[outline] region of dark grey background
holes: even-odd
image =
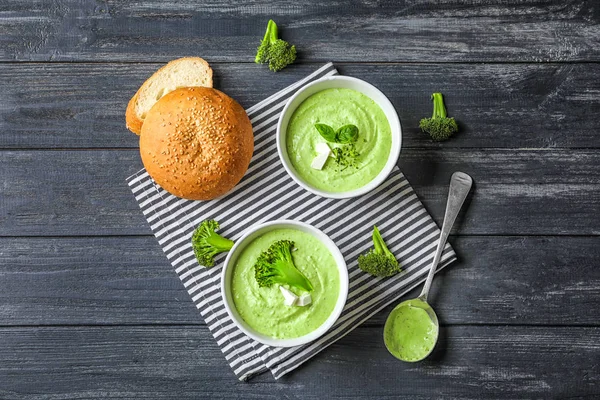
[[[238,398],[243,399],[402,398],[600,398],[600,3],[594,0],[474,1],[314,1],[184,2],[166,1],[12,0],[0,2],[0,363],[0,399],[78,399],[97,398],[152,399]],[[124,180],[140,168],[137,137],[124,129],[124,107],[139,85],[165,61],[187,55],[203,56],[215,70],[215,85],[247,107],[313,71],[327,61],[333,61],[341,73],[362,78],[379,87],[394,102],[403,123],[404,140],[400,166],[437,222],[442,221],[449,176],[457,169],[471,174],[476,182],[473,198],[450,239],[461,259],[437,277],[431,298],[442,323],[441,340],[432,358],[418,364],[402,364],[387,353],[382,342],[382,326],[389,308],[279,382],[265,374],[247,384],[237,381],[149,229]],[[251,62],[269,17],[278,21],[283,37],[299,47],[298,63],[277,74]],[[418,130],[418,120],[431,113],[430,95],[434,91],[444,92],[450,114],[460,122],[461,133],[447,143],[434,143]]]

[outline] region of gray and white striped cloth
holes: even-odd
[[[302,86],[319,78],[337,73],[333,65],[329,63],[303,79],[255,105],[247,110],[253,126],[255,137],[254,155],[246,175],[233,191],[224,197],[207,202],[189,201],[172,196],[155,183],[143,169],[126,180],[159,243],[196,305],[234,372],[241,381],[269,369],[277,380],[350,332],[373,315],[424,281],[427,268],[431,262],[440,231],[401,172],[397,168],[379,188],[359,198],[337,200],[322,198],[305,191],[287,175],[278,158],[275,136],[277,120],[287,100]],[[234,326],[223,306],[220,289],[220,276],[224,255],[220,255],[214,268],[208,269],[197,264],[190,242],[192,232],[201,221],[211,218],[220,221],[223,235],[236,241],[248,227],[261,222],[277,219],[291,219],[303,221],[321,229],[338,245],[348,265],[350,282],[347,303],[338,321],[323,337],[309,344],[293,348],[274,348],[253,341]],[[376,278],[362,272],[357,266],[357,256],[371,247],[371,231],[374,224],[378,226],[391,251],[397,256],[404,272],[387,279]],[[440,267],[446,266],[457,258],[448,244],[441,259]]]

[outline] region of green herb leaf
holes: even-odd
[[[355,142],[357,140],[359,131],[355,125],[349,124],[341,127],[336,131],[335,136],[336,142],[342,144],[346,144]]]
[[[324,124],[315,124],[314,126],[322,137],[326,140],[330,142],[335,142],[336,140],[336,133],[332,127],[328,125]]]

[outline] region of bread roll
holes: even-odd
[[[143,163],[150,176],[164,189],[179,197],[195,200],[209,200],[223,195],[229,191],[241,180],[247,169],[253,153],[254,143],[251,123],[244,109],[234,100],[216,89],[199,87],[177,89],[165,95],[148,111],[140,136],[140,152]]]
[[[213,82],[212,77],[213,73],[208,63],[200,57],[186,57],[171,61],[157,71],[149,78],[144,82],[130,101],[127,107],[126,114],[126,125],[129,130],[139,135],[144,121],[148,112],[155,103],[163,96],[179,87],[190,87],[194,86],[213,87]]]

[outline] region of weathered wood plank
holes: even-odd
[[[80,235],[123,234],[149,234],[150,230],[125,180],[129,176],[138,171],[142,166],[138,151],[133,150],[125,151],[46,151],[4,152],[0,153],[0,181],[4,186],[0,202],[0,235]]]
[[[204,324],[201,317],[161,249],[153,236],[141,237],[35,238],[0,239],[0,325],[117,324],[185,323],[190,324]]]
[[[457,222],[458,232],[465,234],[600,234],[600,172],[597,167],[600,163],[600,154],[594,150],[488,150],[442,149],[431,150],[407,149],[401,153],[400,166],[438,223],[442,220],[451,172],[459,169],[471,174],[475,181],[475,193],[467,213]],[[0,153],[0,179],[5,187],[0,204],[0,236],[45,235],[113,235],[149,234],[150,231],[124,179],[141,167],[138,152],[133,150],[32,151],[4,151]]]
[[[117,237],[110,238],[0,238],[0,326],[40,325],[203,324],[201,317],[153,237]],[[600,257],[599,239],[595,237],[463,237],[450,238],[459,256],[459,261],[441,273],[434,282],[431,300],[444,324],[596,325],[600,323],[600,272],[596,262]],[[382,326],[391,306],[365,323],[374,326]]]
[[[0,6],[0,149],[126,148],[130,150],[0,151],[0,236],[36,236],[0,238],[0,399],[128,398],[378,398],[499,398],[600,397],[599,330],[600,273],[595,263],[599,257],[600,185],[597,128],[600,124],[600,10],[594,0],[497,2],[492,0],[419,4],[409,1],[319,3],[304,0],[290,4],[259,0],[237,5],[219,0],[206,2],[57,0],[50,3],[15,0]],[[136,137],[124,130],[123,109],[139,84],[163,62],[187,54],[200,54],[213,64],[217,86],[248,106],[303,76],[325,61],[339,61],[340,72],[366,79],[382,89],[397,107],[405,128],[401,167],[438,223],[442,220],[449,176],[457,168],[472,174],[477,184],[468,212],[457,222],[460,234],[587,235],[596,236],[458,236],[450,238],[462,261],[445,270],[435,282],[432,300],[444,325],[441,343],[431,359],[419,365],[400,364],[385,352],[380,329],[390,307],[292,375],[276,383],[266,375],[249,384],[238,383],[153,237],[98,237],[94,235],[149,235],[149,230],[123,179],[140,168]],[[253,52],[269,17],[280,22],[284,36],[299,47],[299,63],[276,75],[252,63]],[[442,90],[463,132],[445,144],[432,144],[416,127],[419,119],[430,113],[429,93]],[[21,61],[75,61],[79,63],[29,63]],[[507,64],[503,62],[546,62],[558,64]],[[23,325],[70,325],[28,327]]]
[[[480,0],[466,4],[456,0],[418,4],[411,0],[366,2],[362,1],[324,2],[301,0],[293,3],[273,0],[260,0],[232,5],[227,1],[110,1],[106,2],[69,0],[33,3],[23,0],[12,0],[0,8],[0,60],[70,61],[74,60],[163,61],[186,54],[200,54],[211,61],[250,62],[261,39],[268,19],[273,18],[281,25],[283,37],[298,46],[300,60],[461,62],[466,61],[559,61],[600,60],[600,15],[593,0],[577,0],[566,2],[558,0],[507,2]]]
[[[366,65],[336,64],[341,73],[361,78],[371,82],[388,95],[398,111],[403,125],[403,147],[480,147],[511,148],[600,147],[596,131],[600,121],[600,68],[595,64],[565,64],[539,65],[513,64],[474,65],[462,64],[426,65],[378,64]],[[0,64],[0,148],[49,148],[138,147],[138,138],[124,128],[124,112],[127,102],[137,88],[160,64]],[[213,66],[215,70],[215,86],[226,92],[248,107],[315,70],[322,64],[299,65],[275,75],[264,68],[251,64],[218,64]],[[450,113],[460,122],[461,133],[441,145],[433,142],[418,129],[419,120],[431,114],[430,94],[435,91],[444,92]]]
[[[234,377],[206,327],[65,327],[0,329],[0,396],[5,399],[53,399],[76,398],[178,399],[199,398],[280,399],[364,398],[383,399],[425,399],[441,396],[465,399],[551,398],[579,397],[596,398],[600,395],[598,377],[600,373],[600,332],[594,328],[556,328],[456,326],[442,329],[440,342],[430,359],[418,364],[408,364],[398,361],[388,354],[382,342],[381,328],[359,328],[280,381],[274,381],[267,373],[248,383],[239,382]]]

